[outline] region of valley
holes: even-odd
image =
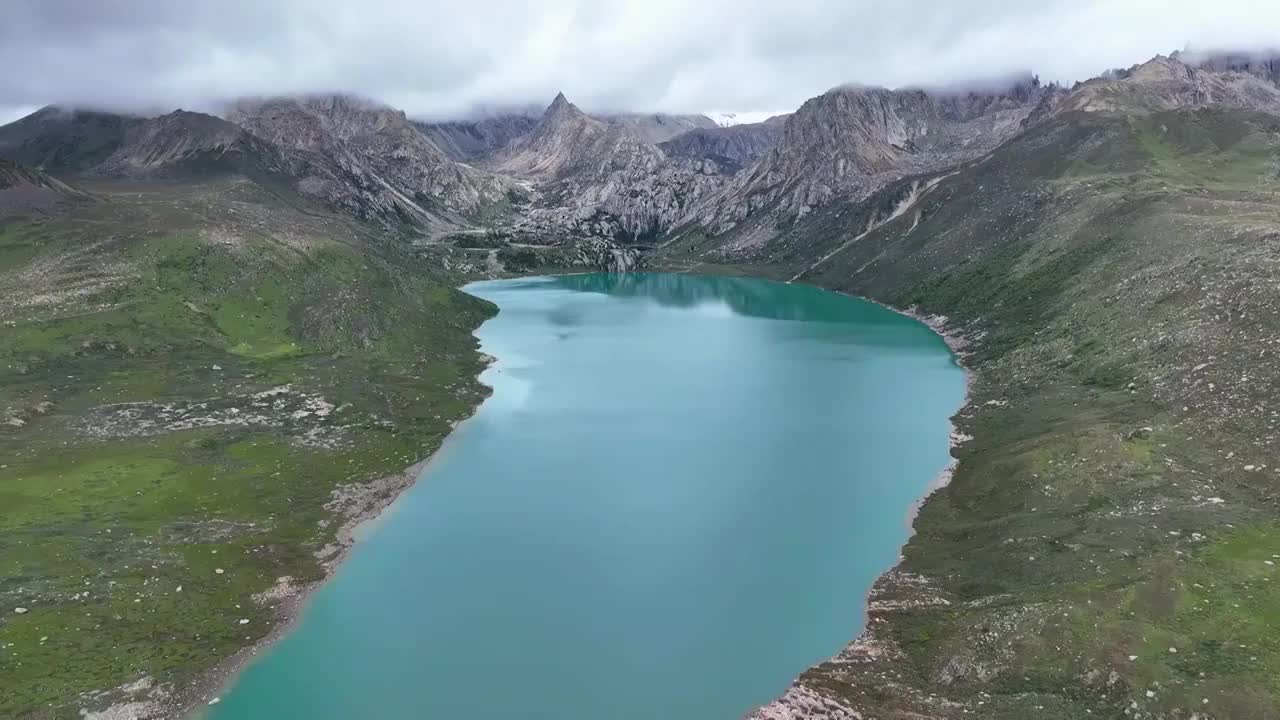
[[[638,268],[787,280],[865,297],[924,317],[956,339],[973,380],[969,402],[955,418],[960,438],[952,480],[922,504],[900,565],[875,583],[863,633],[835,657],[806,671],[756,718],[1268,718],[1280,713],[1280,649],[1269,630],[1280,615],[1275,396],[1280,305],[1274,271],[1280,236],[1280,73],[1276,59],[1226,55],[1197,59],[1172,54],[1065,88],[1024,77],[996,90],[958,92],[837,87],[782,118],[723,128],[700,116],[586,114],[561,94],[544,111],[433,123],[348,95],[242,101],[218,116],[182,111],[151,117],[49,107],[0,129],[0,565],[0,716],[96,717],[111,708],[151,718],[208,698],[193,682],[286,622],[293,598],[324,577],[351,538],[343,524],[380,509],[407,483],[402,478],[487,396],[474,331],[495,308],[456,289],[474,278]]]

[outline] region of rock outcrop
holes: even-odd
[[[510,112],[469,120],[443,121],[438,122],[415,120],[412,124],[429,139],[452,160],[474,164],[483,163],[500,150],[531,131],[537,124],[539,114],[535,112]]]
[[[779,118],[757,123],[694,129],[663,142],[658,146],[670,160],[694,163],[711,161],[720,173],[734,174],[758,161],[781,137],[785,119]]]
[[[662,150],[640,137],[625,125],[607,122],[588,116],[559,93],[531,133],[513,143],[489,165],[497,171],[518,176],[539,188],[539,197],[524,224],[540,233],[560,231],[573,234],[602,235],[634,241],[655,235],[669,227],[696,202],[723,184],[717,172],[701,173],[668,161]]]
[[[506,202],[515,186],[507,180],[453,161],[407,120],[403,112],[355,97],[332,95],[239,102],[227,115],[228,119],[291,156],[298,179],[298,190],[358,216],[391,225],[404,222],[441,229],[460,225],[489,206]]]
[[[37,215],[72,200],[88,198],[85,194],[37,169],[31,168],[0,158],[0,219],[18,216]]]
[[[690,221],[712,232],[724,232],[754,214],[766,210],[776,220],[794,219],[839,197],[863,196],[899,177],[944,169],[979,157],[1020,131],[1021,123],[1037,105],[1044,90],[1034,77],[994,92],[939,92],[842,86],[810,100],[786,120],[779,139],[754,167],[739,174],[719,195],[697,208]]]
[[[693,114],[637,113],[607,113],[596,115],[597,119],[610,123],[623,126],[646,142],[653,144],[660,144],[693,130],[714,128],[718,127],[714,120],[704,115]]]
[[[1076,110],[1095,112],[1152,112],[1210,105],[1275,113],[1280,111],[1280,57],[1269,55],[1223,54],[1198,56],[1175,52],[1168,56],[1162,55],[1128,69],[1111,71],[1099,77],[1077,84],[1059,106],[1059,111]]]
[[[262,172],[281,172],[288,166],[277,149],[234,124],[215,116],[182,110],[178,110],[162,116],[133,123],[126,132],[123,142],[106,160],[91,169],[94,174],[113,176],[148,176],[239,172],[252,175]]]

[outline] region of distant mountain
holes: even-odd
[[[407,119],[404,113],[360,98],[336,95],[241,101],[226,114],[229,120],[293,157],[300,190],[362,217],[388,223],[403,222],[441,227],[460,224],[488,206],[506,202],[514,186],[508,181],[453,161]]]
[[[730,127],[743,124],[753,124],[783,120],[791,113],[787,112],[769,112],[753,111],[740,113],[728,112],[722,112],[706,113],[706,116],[713,120],[718,127]]]
[[[54,175],[76,173],[98,165],[118,149],[124,141],[127,131],[142,119],[130,116],[87,110],[67,109],[55,106],[49,106],[0,128],[0,156],[33,168],[40,168]]]
[[[616,171],[653,170],[662,162],[662,153],[625,125],[609,123],[589,116],[574,105],[562,93],[557,95],[532,130],[503,151],[496,159],[492,167],[515,175],[558,179],[573,175],[595,177]]]
[[[1021,129],[1021,123],[1037,105],[1044,90],[1031,78],[1000,91],[955,93],[856,87],[839,87],[808,101],[784,122],[781,136],[755,166],[739,174],[735,181],[707,204],[698,208],[694,222],[714,232],[723,232],[760,211],[767,211],[767,223],[794,219],[841,196],[865,195],[894,178],[953,166],[985,154]],[[760,237],[772,234],[766,229]]]
[[[608,122],[589,116],[567,100],[562,93],[555,98],[531,132],[511,144],[491,160],[489,168],[523,178],[539,188],[539,199],[522,223],[526,230],[544,235],[566,232],[577,235],[593,235],[633,241],[661,233],[700,199],[719,187],[722,180],[716,173],[698,173],[671,162],[657,146],[644,140],[626,124]]]
[[[288,166],[277,149],[230,122],[207,114],[178,110],[156,118],[136,121],[130,125],[120,146],[101,163],[91,169],[94,174],[118,176],[141,176],[195,174],[222,172],[239,172],[249,174],[264,172],[286,172]]]
[[[151,119],[51,107],[0,128],[0,157],[63,175],[87,174],[108,177],[198,177],[211,173],[240,173],[290,189],[334,208],[387,227],[415,226],[439,232],[469,226],[481,214],[492,215],[494,208],[506,208],[519,191],[512,181],[454,162],[399,111],[350,96],[314,96],[241,101],[223,118],[181,110]]]
[[[984,156],[1018,134],[1068,112],[1139,114],[1210,106],[1280,113],[1279,64],[1268,56],[1232,55],[1193,56],[1176,52],[1066,88],[1056,85],[1043,86],[1033,78],[997,90],[960,92],[839,87],[810,100],[786,120],[781,135],[756,164],[739,172],[729,184],[701,203],[677,225],[682,233],[693,228],[711,235],[726,234],[723,245],[748,254],[761,252],[793,222],[834,202],[861,199],[902,178],[947,172]],[[690,137],[683,152],[696,154],[697,143]],[[675,145],[665,151],[679,155]]]
[[[755,163],[775,144],[782,134],[783,121],[770,121],[765,122],[694,129],[661,143],[659,147],[669,159],[680,161],[713,163],[720,172],[732,174]]]
[[[1174,53],[1169,56],[1159,56],[1125,70],[1117,70],[1078,84],[1062,97],[1057,105],[1057,111],[1080,110],[1092,112],[1151,112],[1209,105],[1274,112],[1280,111],[1280,61],[1270,57],[1226,54],[1199,57],[1182,53]]]
[[[677,115],[657,113],[650,114],[636,113],[607,113],[594,116],[606,122],[622,125],[647,142],[654,144],[662,143],[692,130],[718,127],[716,122],[707,116],[692,114]]]
[[[452,160],[475,164],[486,160],[499,150],[528,133],[537,125],[538,113],[511,112],[470,120],[440,121],[412,121],[414,126],[428,138]]]

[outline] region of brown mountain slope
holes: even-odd
[[[494,206],[505,203],[515,186],[506,180],[453,161],[412,125],[402,112],[360,99],[347,96],[317,96],[239,102],[227,115],[229,120],[306,164],[296,168],[300,190],[362,217],[390,224],[401,221],[437,228],[456,226]]]
[[[39,215],[52,210],[70,201],[88,199],[87,195],[48,175],[42,171],[34,169],[0,158],[0,219],[9,219],[22,216]]]
[[[775,235],[778,223],[787,223],[839,197],[862,197],[898,177],[950,167],[981,156],[1015,134],[1044,91],[1034,78],[997,92],[955,93],[849,87],[835,89],[808,101],[786,120],[780,138],[756,165],[740,174],[716,196],[696,207],[687,221],[712,233],[725,232],[753,215],[753,236],[764,242]]]
[[[0,156],[32,168],[40,168],[54,175],[73,174],[93,167],[105,160],[123,143],[127,132],[140,118],[112,113],[49,106],[0,128]]]
[[[521,224],[522,231],[541,236],[560,234],[599,236],[630,240],[655,235],[666,229],[698,200],[722,184],[720,175],[695,172],[668,161],[661,150],[622,125],[602,121],[585,114],[560,94],[546,110],[535,128],[496,156],[489,165],[496,170],[521,177],[538,189],[539,199]]]

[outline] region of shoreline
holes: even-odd
[[[747,712],[742,720],[801,720],[807,716],[797,711],[809,706],[822,706],[824,701],[799,681],[810,668],[848,656],[878,656],[882,651],[877,644],[876,633],[871,624],[871,613],[878,590],[883,582],[889,582],[903,574],[900,569],[904,558],[902,551],[916,533],[915,522],[922,507],[936,492],[948,486],[960,461],[953,454],[951,459],[909,507],[906,516],[907,535],[900,546],[897,560],[877,576],[865,595],[861,615],[861,629],[833,655],[802,670],[785,690],[771,701]],[[964,380],[964,397],[950,418],[949,450],[953,450],[972,439],[957,428],[956,418],[971,406],[974,395],[974,371],[964,362],[968,354],[963,350],[971,343],[967,338],[947,328],[948,317],[939,315],[927,316],[914,308],[899,308],[868,297],[833,290],[802,282],[808,286],[871,303],[895,313],[918,321],[942,338],[962,371]]]
[[[442,453],[446,451],[464,423],[474,417],[493,391],[489,385],[489,393],[459,420],[434,452],[404,469],[363,485],[343,485],[335,488],[329,504],[340,522],[333,543],[315,551],[323,557],[321,578],[296,586],[287,578],[255,596],[255,600],[273,609],[275,621],[268,632],[200,674],[184,688],[134,703],[122,703],[87,716],[88,720],[126,720],[132,718],[168,718],[174,720],[201,720],[234,685],[240,673],[298,626],[312,597],[334,576],[365,533],[393,513],[395,504]],[[861,630],[832,656],[809,667],[839,658],[854,650],[864,652],[875,642],[869,616],[879,585],[898,573],[903,559],[901,551],[915,534],[915,520],[922,506],[934,493],[948,485],[959,462],[954,456],[907,509],[904,520],[908,531],[896,561],[878,575],[863,599]],[[811,287],[865,301],[920,322],[943,339],[964,376],[964,398],[949,419],[951,427],[949,446],[953,450],[971,438],[958,430],[955,418],[969,407],[973,397],[973,372],[965,363],[967,338],[947,329],[946,316],[926,316],[913,308],[901,309],[867,297],[811,285]],[[808,693],[796,676],[786,690],[773,700],[746,713],[746,720],[782,720],[796,717],[792,711],[795,702],[785,703],[795,692]],[[476,381],[498,361],[477,347],[483,366]],[[585,272],[541,273],[529,277],[584,274]],[[784,282],[752,275],[740,276],[749,279]]]
[[[287,577],[254,597],[274,610],[274,624],[266,634],[201,673],[184,688],[176,690],[146,708],[130,708],[120,715],[111,714],[119,705],[89,716],[90,720],[114,720],[118,718],[167,718],[173,720],[201,720],[226,692],[233,688],[238,676],[265,652],[297,628],[311,599],[337,572],[366,532],[388,517],[396,503],[449,447],[463,425],[477,414],[480,408],[493,392],[490,386],[490,393],[473,406],[468,414],[454,422],[452,428],[436,450],[407,468],[363,485],[345,485],[336,487],[328,504],[340,520],[333,543],[316,551],[323,554],[321,578],[296,586]],[[484,367],[477,374],[477,379],[497,362],[495,358],[476,348]]]

